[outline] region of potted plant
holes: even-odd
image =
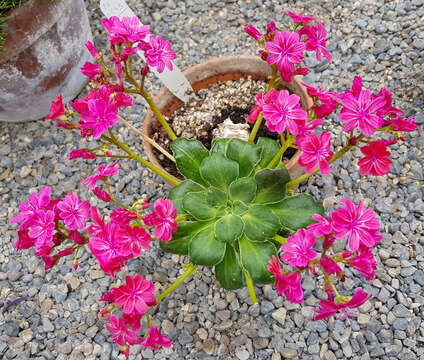
[[[90,55],[83,44],[92,38],[91,32],[83,0],[62,1],[58,0],[6,0],[1,5],[0,14],[0,121],[9,121],[13,122],[39,119],[45,117],[49,112],[50,103],[49,99],[58,93],[62,93],[66,102],[76,97],[86,83],[86,78],[80,73],[79,68],[88,60]]]
[[[114,207],[108,217],[70,191],[61,199],[50,199],[50,187],[43,188],[19,206],[20,213],[11,219],[11,223],[19,223],[16,249],[36,248],[36,255],[42,258],[47,269],[56,265],[62,257],[73,256],[76,268],[80,249],[87,247],[97,259],[102,270],[114,277],[131,258],[142,256],[155,238],[164,251],[188,256],[184,274],[162,293],[155,293],[155,285],[138,274],[126,277],[125,283],[108,291],[100,300],[107,304],[100,313],[109,320],[106,326],[125,355],[129,356],[130,347],[137,344],[154,349],[171,346],[171,340],[160,332],[149,310],[157,305],[201,266],[214,267],[217,280],[222,287],[229,290],[247,286],[253,305],[257,302],[254,284],[275,283],[276,292],[294,304],[305,301],[301,281],[303,274],[321,275],[327,298],[316,305],[316,319],[324,319],[339,313],[348,318],[372,296],[359,288],[352,294],[343,293],[337,285],[345,279],[345,266],[357,271],[368,281],[374,278],[377,265],[372,251],[381,241],[380,225],[372,209],[348,199],[341,200],[338,208],[329,214],[308,194],[294,192],[298,184],[319,172],[325,176],[331,172],[331,164],[353,149],[359,147],[364,156],[358,163],[362,175],[383,175],[390,171],[389,145],[403,139],[402,133],[417,129],[414,119],[401,117],[402,111],[393,106],[390,91],[384,88],[376,92],[362,88],[361,77],[355,77],[352,88],[340,94],[305,84],[314,104],[309,109],[301,108],[299,96],[279,87],[284,82],[291,83],[295,74],[304,74],[308,71],[300,65],[305,51],[314,51],[319,60],[324,55],[330,62],[331,56],[326,48],[326,32],[322,24],[310,17],[288,12],[294,23],[293,30],[278,31],[272,22],[264,35],[250,25],[245,30],[259,43],[262,58],[272,69],[266,92],[258,95],[248,120],[255,124],[248,140],[225,138],[213,140],[210,150],[196,139],[178,138],[144,85],[145,78],[153,66],[160,72],[166,67],[172,70],[173,53],[168,42],[160,36],[149,36],[149,27],[139,25],[137,18],[109,18],[102,21],[111,43],[113,69],[89,41],[87,46],[94,59],[83,66],[82,72],[90,78],[93,88],[85,97],[65,106],[60,95],[52,104],[48,119],[57,119],[60,127],[80,131],[82,137],[100,142],[97,146],[72,151],[69,158],[104,158],[111,161],[99,166],[95,173],[82,181],[98,197]],[[119,162],[135,160],[174,185],[167,198],[156,199],[152,210],[144,198],[128,205],[119,201],[111,191],[109,180],[111,175],[119,173]],[[172,140],[172,155],[119,115],[119,108],[133,106],[132,95],[141,95]],[[120,121],[176,163],[177,167],[184,179],[180,180],[139,155],[114,133],[113,127]],[[324,118],[338,110],[346,141],[338,148],[331,149],[332,134],[324,130],[318,134]],[[299,165],[306,170],[303,175],[291,179],[281,157],[289,147],[300,150]],[[134,71],[132,57],[138,50],[144,51],[146,64],[141,70]],[[255,136],[263,121],[268,130],[278,134],[280,141]],[[333,245],[347,239],[347,248],[339,252]]]

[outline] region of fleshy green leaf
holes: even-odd
[[[271,161],[278,152],[279,151],[281,146],[280,145],[277,141],[272,139],[263,137],[259,137],[257,144],[263,148],[261,155],[261,159],[258,164],[257,168],[265,168]]]
[[[199,170],[200,165],[203,159],[209,155],[208,151],[203,145],[200,141],[191,139],[180,138],[173,141],[171,145],[171,148],[173,152],[177,167],[181,174],[183,174],[186,178],[191,179],[196,182],[202,185],[205,185],[205,182],[200,175]]]
[[[229,189],[230,196],[232,200],[239,200],[245,203],[249,203],[254,200],[257,188],[256,182],[252,178],[248,177],[243,177],[245,178],[240,178],[231,183]]]
[[[315,202],[312,196],[308,194],[300,194],[290,197],[286,197],[285,199],[278,203],[270,205],[271,210],[278,218],[282,226],[283,226],[294,231],[300,228],[303,228],[314,222],[311,215],[316,214],[324,215],[324,211],[323,206]]]
[[[238,259],[235,250],[233,246],[227,244],[227,246],[224,258],[215,268],[216,277],[221,286],[225,289],[230,290],[234,290],[240,288],[244,286],[243,273]]]
[[[251,241],[243,235],[239,240],[240,260],[243,267],[249,274],[255,283],[268,283],[272,281],[270,272],[267,269],[268,263],[272,256],[277,254],[277,249],[271,242],[267,241],[261,242],[259,243]]]
[[[215,233],[217,240],[231,244],[234,244],[235,240],[243,233],[244,223],[240,216],[232,214],[228,214],[218,220],[215,224]]]
[[[229,138],[223,138],[219,139],[214,139],[212,143],[212,148],[211,146],[210,154],[221,154],[219,155],[225,156],[226,154],[228,143],[229,143],[231,139]]]
[[[185,195],[190,192],[199,192],[205,189],[200,185],[191,180],[186,180],[178,185],[172,188],[169,194],[169,199],[173,201],[174,206],[177,210],[177,214],[180,215],[186,214],[186,212],[184,211],[182,202]]]
[[[246,213],[242,215],[242,219],[245,224],[244,232],[247,237],[251,240],[256,241],[263,241],[274,236],[279,229],[280,225],[278,219],[268,207],[263,205],[254,205],[250,207]]]
[[[210,220],[216,218],[217,209],[209,204],[207,201],[207,191],[201,191],[199,192],[191,192],[186,194],[182,200],[183,206],[184,211],[191,215],[198,220]]]
[[[264,169],[255,174],[255,180],[257,184],[257,188],[256,197],[254,202],[260,204],[268,204],[275,203],[282,200],[284,198],[286,185],[290,180],[290,175],[286,169],[280,169],[276,170],[270,169]]]
[[[200,173],[203,179],[211,185],[216,187],[222,190],[227,191],[228,186],[238,177],[239,173],[239,165],[235,161],[228,159],[221,155],[217,154],[213,154],[203,160],[200,166]]]
[[[214,227],[212,224],[199,232],[192,238],[189,247],[189,255],[190,259],[193,264],[209,266],[215,265],[221,262],[224,256],[226,247],[226,243],[219,241],[215,238]]]
[[[177,254],[187,255],[190,241],[195,234],[210,224],[210,222],[192,221],[182,221],[178,222],[178,226],[177,231],[173,233],[172,238],[169,242],[160,241],[160,246],[165,252]]]
[[[229,159],[236,161],[239,165],[239,177],[249,176],[256,164],[259,162],[262,149],[259,145],[253,144],[237,139],[232,139],[228,144],[226,155]]]
[[[233,211],[232,211],[234,214],[241,215],[247,211],[248,210],[248,206],[241,201],[237,200],[233,202]]]
[[[214,187],[210,187],[207,191],[207,201],[211,206],[216,207],[225,206],[227,202],[228,198],[227,193],[219,189]]]

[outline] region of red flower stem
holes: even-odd
[[[253,280],[252,280],[250,276],[246,270],[244,270],[244,274],[247,286],[249,291],[250,297],[252,301],[252,304],[254,304],[258,303],[258,301],[255,293]]]
[[[170,286],[163,292],[155,298],[157,303],[158,304],[173,291],[181,284],[182,284],[187,277],[194,271],[197,269],[197,265],[191,264],[189,264],[185,273],[181,276]]]

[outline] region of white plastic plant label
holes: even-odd
[[[187,79],[177,66],[173,62],[173,71],[168,70],[166,67],[162,73],[158,73],[155,68],[151,68],[151,70],[173,94],[184,102],[188,101],[189,97],[193,92],[191,85]],[[137,16],[129,7],[124,0],[100,0],[100,8],[103,14],[107,17],[116,16],[120,18],[125,17],[132,17]],[[136,54],[144,59],[144,54],[140,51]]]

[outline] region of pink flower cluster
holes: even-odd
[[[278,294],[284,294],[289,302],[298,303],[305,299],[301,285],[301,273],[308,270],[314,275],[318,266],[326,276],[326,290],[329,296],[329,300],[321,301],[321,309],[317,310],[317,320],[330,316],[340,311],[347,316],[352,316],[352,309],[358,307],[370,297],[364,291],[358,290],[352,298],[341,297],[335,290],[330,275],[335,275],[344,282],[344,271],[338,263],[351,266],[364,276],[366,280],[372,280],[375,275],[377,265],[371,250],[378,244],[382,237],[379,231],[380,226],[372,209],[365,209],[361,201],[357,206],[349,199],[339,200],[342,205],[326,218],[316,214],[312,217],[317,221],[304,229],[300,229],[293,235],[288,238],[286,243],[282,244],[280,258],[282,265],[274,255],[267,268],[275,279],[275,285]],[[335,241],[347,238],[349,250],[338,254],[330,255],[332,245]],[[323,241],[323,252],[320,256],[313,247],[317,241]]]
[[[120,345],[121,352],[129,357],[129,346],[138,344],[148,348],[158,349],[161,346],[170,347],[172,344],[168,337],[161,334],[157,328],[153,325],[149,325],[147,337],[138,337],[137,334],[141,329],[141,320],[148,310],[149,306],[153,306],[157,305],[154,293],[154,284],[150,281],[144,279],[138,274],[134,276],[127,276],[125,284],[117,288],[113,288],[99,300],[104,301],[114,304],[105,308],[102,312],[103,317],[108,314],[109,323],[105,326],[113,336],[113,341]],[[120,319],[110,313],[118,308],[122,308],[123,315]]]

